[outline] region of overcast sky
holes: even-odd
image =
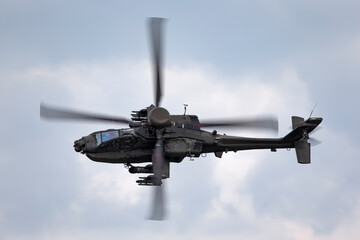
[[[98,239],[290,239],[357,239],[360,234],[360,161],[358,152],[360,127],[359,98],[360,82],[360,1],[238,1],[234,0],[216,1],[63,1],[54,0],[14,1],[0,0],[0,239],[73,239],[87,240]],[[39,113],[40,102],[59,106],[130,117],[131,111],[146,107],[154,102],[148,31],[146,17],[166,17],[164,46],[165,78],[163,104],[172,114],[183,114],[183,103],[189,104],[188,113],[198,115],[200,119],[208,118],[273,114],[279,117],[279,136],[286,135],[291,125],[291,116],[295,115],[307,118],[317,101],[313,116],[323,117],[322,129],[312,135],[323,143],[312,148],[312,165],[298,165],[294,151],[279,150],[276,154],[266,150],[226,153],[220,160],[209,153],[206,157],[171,165],[171,178],[166,181],[168,212],[168,220],[162,222],[145,220],[149,214],[151,188],[137,186],[135,182],[138,176],[130,175],[122,165],[96,163],[75,152],[72,146],[74,141],[95,131],[122,127],[109,124],[69,123],[48,122],[40,120]],[[229,135],[275,137],[269,133],[226,130],[218,130]]]

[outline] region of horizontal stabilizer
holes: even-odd
[[[296,116],[292,116],[292,126],[293,130],[297,128],[300,124],[304,122],[304,118]]]
[[[306,138],[304,138],[294,143],[297,157],[298,163],[305,164],[309,164],[310,162],[310,142],[309,144]]]

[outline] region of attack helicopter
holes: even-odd
[[[162,36],[164,19],[158,18],[149,18],[149,24],[153,61],[155,102],[148,107],[131,113],[131,119],[115,116],[104,115],[53,107],[40,103],[40,117],[46,119],[54,119],[110,122],[118,124],[128,124],[128,128],[99,131],[94,132],[74,142],[74,150],[83,154],[93,161],[99,162],[124,164],[131,174],[149,174],[136,181],[139,186],[155,186],[155,190],[152,213],[150,219],[162,220],[165,214],[164,210],[163,191],[162,184],[164,179],[170,178],[170,163],[181,163],[185,157],[196,158],[203,154],[214,153],[216,157],[221,158],[224,152],[257,149],[268,149],[272,151],[295,148],[298,163],[305,164],[310,164],[310,151],[309,134],[322,122],[322,118],[310,117],[306,120],[302,117],[292,116],[292,131],[283,137],[279,138],[260,138],[238,137],[218,134],[216,130],[209,132],[202,128],[230,127],[278,130],[278,122],[276,118],[270,118],[200,121],[196,115],[187,115],[185,105],[185,113],[180,115],[171,115],[165,108],[160,106],[162,97]],[[136,164],[150,163],[144,167]]]

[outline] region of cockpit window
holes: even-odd
[[[95,138],[96,136],[96,145],[98,146],[102,143],[100,135],[100,133],[96,133]]]
[[[114,131],[101,132],[101,136],[102,142],[105,142],[119,137],[119,132],[116,130]]]

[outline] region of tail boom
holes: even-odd
[[[310,163],[310,144],[308,141],[308,134],[314,130],[322,121],[322,118],[309,118],[305,122],[303,118],[297,117],[292,117],[293,123],[293,130],[282,138],[250,138],[227,136],[217,136],[217,141],[215,145],[209,146],[203,148],[203,152],[214,152],[218,154],[216,156],[222,157],[220,153],[230,151],[248,150],[255,149],[271,149],[271,151],[276,151],[276,149],[286,149],[295,148],[296,153],[297,157],[298,163],[305,164]]]

